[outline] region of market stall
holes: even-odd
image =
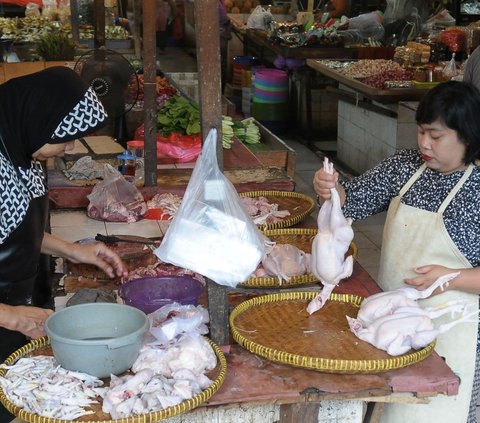
[[[171,415],[182,414],[198,406],[203,407],[192,414],[181,417],[182,421],[211,422],[212,418],[238,420],[238,413],[258,416],[281,422],[318,421],[320,408],[327,402],[325,415],[334,409],[337,416],[373,423],[379,422],[383,402],[423,403],[438,395],[454,395],[458,392],[459,380],[439,356],[434,353],[432,343],[417,352],[411,352],[407,358],[388,359],[388,363],[397,363],[394,367],[357,374],[328,367],[325,372],[319,372],[310,365],[296,365],[280,360],[265,359],[245,344],[232,346],[230,340],[222,343],[228,358],[223,362],[221,353],[216,350],[222,369],[214,375],[214,386],[194,403],[182,401]],[[234,141],[230,149],[225,151],[218,147],[221,157],[219,161],[223,172],[234,184],[239,192],[266,188],[281,191],[278,197],[288,196],[295,189],[292,180],[285,176],[285,171],[268,166],[241,144]],[[157,132],[152,111],[147,103],[145,114],[146,127],[145,150],[153,167],[148,169],[148,185],[140,189],[145,200],[160,192],[183,193],[191,175],[191,170],[180,166],[157,173],[157,156],[153,154],[155,142],[149,131]],[[213,281],[207,281],[207,292],[202,304],[209,306],[211,335],[215,340],[226,341],[226,322],[221,320],[236,306],[248,299],[267,293],[289,293],[284,289],[267,290],[230,289],[215,287]],[[201,65],[199,79],[203,134],[212,126],[219,126],[220,104],[218,72],[211,82],[211,69],[207,69],[216,52],[212,49],[203,50],[208,40],[206,36],[211,21],[201,21],[197,29],[205,35],[199,38],[198,52]],[[85,208],[87,196],[93,186],[67,180],[58,169],[51,169],[49,176],[50,200],[61,208]],[[352,276],[336,288],[335,293],[364,296],[378,292],[379,288],[359,264],[355,262]],[[106,222],[97,216],[84,227],[87,232],[101,227],[108,235],[117,235],[123,230],[139,234],[141,226],[152,227],[149,222],[121,223],[117,221]],[[148,63],[145,82],[150,89],[154,85],[151,59]],[[88,284],[82,273],[82,287],[97,288],[102,282],[94,276]],[[118,151],[103,151],[101,159],[114,159]],[[163,222],[152,222],[161,233],[156,239],[165,235]],[[65,275],[64,290],[69,294],[68,288],[80,281],[68,281]],[[61,210],[58,217],[69,220],[71,211]],[[342,315],[343,328],[341,332],[351,336]],[[363,407],[364,402],[374,404],[368,408],[365,419]],[[240,328],[247,334],[256,331],[248,327]],[[151,418],[151,414],[141,414],[138,420]],[[154,99],[151,92],[146,95],[146,103]],[[204,17],[211,14],[202,14],[199,5],[195,13]],[[300,220],[307,218],[314,205],[311,198],[312,207]],[[37,420],[37,413],[23,414]],[[314,290],[304,301],[316,295],[317,285]],[[302,304],[302,317],[309,319]],[[356,357],[355,362],[363,361],[363,357]],[[277,322],[277,314],[271,320]],[[159,419],[155,413],[151,419]],[[288,157],[285,165],[288,172]],[[350,344],[355,349],[355,340]],[[231,168],[228,161],[235,163]],[[148,246],[144,250],[151,252]]]

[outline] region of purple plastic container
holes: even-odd
[[[153,312],[163,306],[175,302],[185,305],[198,305],[199,298],[204,288],[203,284],[196,279],[190,276],[158,276],[135,279],[120,286],[119,293],[120,296],[126,304],[137,308],[148,314]]]

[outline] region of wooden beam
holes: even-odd
[[[220,40],[218,0],[203,0],[194,2],[194,13],[196,45],[201,121],[202,137],[204,140],[211,128],[217,128],[218,140],[216,148],[219,168],[223,171],[223,153],[222,138],[221,77]],[[210,335],[213,341],[220,345],[228,344],[229,335],[228,322],[228,303],[226,287],[218,285],[214,282],[207,279],[207,288],[210,319]]]
[[[94,48],[97,49],[101,47],[105,46],[105,13],[104,0],[95,0],[94,3]]]
[[[217,159],[221,170],[223,170],[223,149],[221,140],[222,135],[221,130],[222,113],[221,94],[221,70],[219,25],[218,0],[203,0],[194,2],[196,46],[201,119],[202,135],[204,140],[211,128],[217,128],[218,133],[217,154]]]
[[[156,2],[149,0],[143,0],[143,44],[144,86],[144,138],[145,148],[144,152],[145,168],[145,186],[157,186],[157,177],[156,124],[156,43],[155,30]]]

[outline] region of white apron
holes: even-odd
[[[439,264],[453,269],[460,268],[471,268],[471,265],[451,239],[445,228],[442,217],[444,211],[473,170],[474,165],[469,166],[462,177],[446,198],[436,213],[401,204],[401,199],[426,168],[424,163],[401,190],[398,196],[391,201],[387,214],[383,233],[382,248],[378,283],[383,290],[390,290],[405,286],[404,279],[415,276],[414,268],[431,264]],[[381,423],[403,423],[407,422],[424,423],[430,422],[441,423],[463,423],[467,421],[472,390],[475,367],[477,336],[477,323],[462,323],[437,338],[436,353],[445,358],[448,366],[459,376],[461,381],[458,395],[449,397],[444,395],[432,398],[429,404],[386,404]],[[475,303],[473,310],[478,309],[478,295],[455,291],[449,291],[421,301],[422,307],[440,304],[453,299],[465,299]],[[435,326],[450,321],[450,314],[434,320]]]

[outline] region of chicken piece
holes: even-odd
[[[428,298],[433,293],[435,289],[444,287],[461,272],[457,272],[444,275],[440,277],[427,289],[420,291],[413,287],[404,287],[372,295],[363,300],[356,318],[361,321],[365,327],[375,320],[386,315],[392,314],[397,308],[406,306],[415,307],[419,307],[416,300]]]
[[[350,276],[353,270],[353,257],[350,256],[345,259],[345,255],[349,247],[354,235],[351,225],[353,220],[345,218],[341,209],[340,198],[337,190],[334,187],[331,191],[331,199],[324,202],[319,211],[317,220],[318,226],[318,232],[313,241],[312,246],[312,271],[315,276],[319,278],[323,286],[322,292],[313,299],[309,304],[306,311],[311,314],[319,310],[325,304],[334,288],[341,280]],[[328,173],[333,173],[333,166],[325,157],[324,167]]]
[[[386,315],[375,320],[365,327],[360,320],[351,318],[347,316],[347,321],[352,332],[360,339],[369,343],[393,356],[404,354],[411,349],[419,349],[425,347],[435,339],[440,334],[444,333],[456,325],[462,322],[473,322],[469,318],[478,312],[468,312],[468,307],[464,307],[460,318],[435,328],[431,319],[454,310],[447,307],[434,313],[423,310],[419,307],[414,307],[408,306],[399,308],[392,314]],[[451,306],[456,308],[457,304]]]
[[[131,399],[133,400],[127,404],[133,406],[135,402],[133,398],[137,396],[145,385],[150,381],[154,374],[154,372],[150,369],[143,369],[133,376],[127,376],[124,378],[112,378],[113,384],[113,388],[108,391],[104,399],[102,409],[105,412],[109,413],[113,416],[116,415],[116,411],[118,406],[127,400]],[[126,406],[122,406],[123,409]]]
[[[262,265],[268,275],[278,277],[280,285],[284,281],[289,281],[290,277],[305,274],[310,270],[311,264],[310,254],[306,253],[295,246],[290,244],[275,244],[271,250],[264,257],[262,261]]]

